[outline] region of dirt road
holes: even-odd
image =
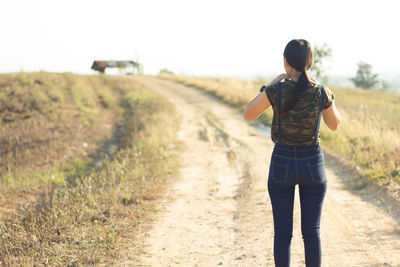
[[[121,265],[128,266],[273,266],[273,217],[267,189],[268,168],[273,145],[270,139],[265,137],[251,125],[244,121],[243,115],[206,92],[179,84],[151,77],[138,76],[134,78],[165,97],[175,104],[182,117],[182,122],[179,134],[185,148],[182,152],[181,159],[183,166],[180,170],[180,177],[170,186],[165,195],[158,203],[158,210],[152,222],[142,226],[136,247],[130,248],[126,253],[126,259]],[[337,175],[340,168],[327,160],[328,190],[324,205],[321,226],[321,234],[323,254],[323,266],[400,266],[400,227],[398,218],[372,201],[366,201],[371,190],[366,189],[358,190],[356,194],[348,189]],[[304,252],[300,228],[300,218],[298,194],[296,190],[291,266],[304,266]]]

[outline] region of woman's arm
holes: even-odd
[[[337,130],[338,126],[342,120],[342,118],[339,112],[336,107],[334,100],[333,101],[330,107],[326,109],[323,110],[323,118],[327,126],[333,131]]]
[[[257,119],[262,112],[271,106],[270,102],[265,92],[261,92],[245,107],[244,114],[244,119],[249,122],[254,120]],[[279,74],[269,85],[276,83],[282,80],[283,79],[288,78],[287,74]]]
[[[249,122],[254,120],[258,118],[261,113],[265,110],[271,105],[267,96],[265,92],[261,92],[245,107],[244,114],[244,119]]]

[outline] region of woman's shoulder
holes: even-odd
[[[323,88],[324,92],[328,95],[328,97],[332,96],[333,94],[332,90],[327,86],[323,84],[316,81],[312,81],[311,83],[312,87],[317,88]]]
[[[294,87],[296,84],[294,81],[288,78],[286,78],[280,81],[281,82],[283,86],[288,87]]]
[[[267,96],[272,106],[273,106],[276,104],[277,100],[278,90],[280,86],[283,88],[284,86],[282,85],[284,82],[284,80],[281,80],[281,81],[266,85],[262,85],[260,89],[260,92],[264,92]],[[281,82],[281,85],[280,84]]]
[[[332,103],[335,97],[335,96],[332,90],[327,86],[314,80],[313,82],[312,80],[312,87],[319,91],[321,87],[324,91],[324,109],[328,108]],[[320,95],[321,91],[318,95]]]
[[[296,83],[290,79],[289,79],[285,78],[287,79],[282,79],[282,80],[273,84],[268,85],[267,87],[268,89],[276,92],[279,88],[279,87],[284,91],[292,89],[295,87]]]

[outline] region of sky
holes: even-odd
[[[207,0],[196,1],[186,0],[115,0],[111,1],[97,0],[1,0],[0,5],[0,72],[33,71],[43,70],[61,72],[93,73],[90,69],[93,60],[105,59],[116,60],[137,60],[143,65],[145,74],[157,74],[163,67],[178,73],[203,76],[226,76],[277,75],[283,72],[283,49],[291,39],[300,38],[308,40],[313,46],[325,43],[332,49],[332,59],[326,62],[327,75],[355,76],[358,61],[363,61],[373,66],[373,71],[382,75],[400,75],[400,36],[397,32],[400,22],[397,0],[364,1],[350,0],[299,0],[295,1],[285,0],[265,1]]]

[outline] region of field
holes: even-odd
[[[136,228],[154,209],[150,202],[159,195],[166,181],[179,166],[174,153],[176,143],[175,134],[178,123],[173,106],[141,84],[126,77],[112,77],[101,75],[83,76],[70,73],[50,73],[44,72],[22,73],[0,75],[0,234],[0,263],[11,266],[28,265],[77,266],[99,264],[112,265],[122,247],[131,240]]]
[[[321,142],[325,150],[349,163],[360,174],[360,178],[366,183],[370,182],[379,183],[400,183],[400,96],[389,93],[369,90],[340,88],[327,86],[335,93],[335,102],[344,120],[335,132],[330,131],[325,125],[321,124]],[[225,102],[243,111],[249,101],[258,94],[259,89],[262,84],[266,84],[265,80],[251,81],[228,78],[200,77],[185,76],[181,75],[162,74],[160,77],[205,90],[221,98]],[[273,115],[272,110],[268,109],[257,119],[269,126]]]
[[[69,73],[22,73],[0,74],[0,263],[6,266],[35,266],[39,265],[62,266],[156,266],[160,265],[211,266],[218,264],[229,266],[248,266],[273,265],[273,233],[272,208],[268,200],[266,185],[269,160],[273,145],[245,121],[239,111],[255,96],[264,80],[250,81],[231,79],[167,76],[159,77],[139,75],[128,76],[80,75]],[[400,260],[396,253],[400,244],[398,222],[400,215],[399,200],[382,183],[399,186],[399,117],[398,96],[380,92],[332,88],[344,120],[338,131],[332,133],[324,126],[322,130],[322,144],[329,155],[326,166],[330,189],[324,204],[322,235],[325,254],[323,259],[331,266],[394,264]],[[295,209],[293,251],[295,265],[304,265],[299,219],[299,209]],[[357,177],[332,158],[332,154],[352,164],[352,169],[358,169],[361,175]],[[258,119],[267,125],[271,121],[272,113],[269,109]]]
[[[161,94],[175,105],[177,112],[181,115],[182,121],[178,136],[183,148],[180,153],[182,166],[175,181],[158,202],[160,206],[148,228],[142,223],[137,245],[130,249],[120,266],[274,266],[273,247],[274,226],[267,185],[269,174],[270,159],[273,149],[273,143],[269,140],[251,124],[246,122],[241,111],[228,105],[219,98],[201,89],[157,77],[147,76],[134,76],[132,78]],[[400,261],[400,256],[397,252],[400,247],[400,209],[399,186],[378,185],[372,182],[364,183],[354,175],[350,166],[345,166],[326,152],[325,168],[329,188],[325,198],[321,221],[322,256],[322,266],[397,266]],[[295,192],[293,222],[293,236],[291,244],[291,263],[295,266],[305,266],[304,251],[301,229],[300,195],[296,187]]]

